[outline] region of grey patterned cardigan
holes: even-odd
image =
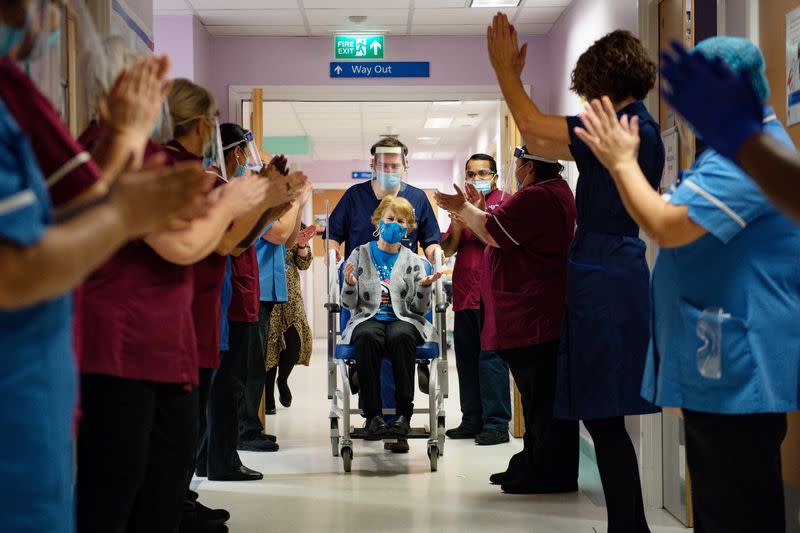
[[[392,271],[389,291],[393,309],[399,320],[415,325],[425,343],[432,341],[436,338],[435,328],[424,316],[430,307],[432,286],[422,287],[417,283],[426,276],[425,266],[421,257],[413,253],[404,246],[400,246],[400,252]],[[354,264],[355,287],[343,282],[341,294],[341,304],[351,312],[351,317],[342,333],[342,343],[350,343],[354,328],[374,316],[379,309],[381,298],[381,284],[379,275],[371,256],[369,243],[354,249],[347,262]]]

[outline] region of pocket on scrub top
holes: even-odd
[[[745,386],[755,375],[756,367],[751,348],[748,332],[748,326],[745,321],[718,307],[709,307],[701,308],[682,299],[681,310],[686,334],[690,339],[681,355],[681,379],[688,385],[695,385],[706,388],[735,390]]]
[[[496,332],[501,333],[508,330],[513,323],[513,330],[517,332],[524,332],[528,335],[534,336],[545,331],[553,325],[545,318],[541,312],[536,312],[536,307],[552,305],[552,302],[545,301],[543,292],[535,290],[521,291],[506,291],[493,289],[491,292],[493,300],[493,316],[483,318],[487,320],[493,320]]]

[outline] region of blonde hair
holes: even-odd
[[[386,210],[391,209],[396,215],[404,217],[407,223],[408,232],[413,231],[416,227],[416,221],[413,208],[407,199],[397,196],[387,196],[382,199],[378,207],[374,212],[371,220],[373,225],[377,227],[382,219]]]
[[[189,134],[198,119],[204,118],[211,119],[216,112],[216,103],[214,95],[206,89],[184,78],[174,79],[168,98],[169,111],[174,125],[173,138],[179,138]]]

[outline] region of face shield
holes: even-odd
[[[396,189],[406,177],[406,173],[407,169],[404,155],[401,147],[376,147],[375,154],[373,160],[373,175],[381,189],[387,191]]]
[[[247,131],[245,135],[245,140],[247,144],[247,149],[248,157],[247,168],[257,173],[261,171],[264,165],[259,148],[251,131]]]
[[[513,152],[515,176],[518,190],[524,186],[528,180],[528,175],[524,176],[522,181],[518,175],[517,168],[524,165],[529,162],[533,162],[535,167],[537,161],[539,162],[551,164],[558,164],[559,161],[544,158],[528,153],[526,149],[522,147],[515,147]]]
[[[65,106],[67,100],[65,96],[66,88],[65,54],[66,48],[63,44],[66,36],[62,35],[60,29],[64,5],[60,2],[52,2],[48,0],[32,0],[27,22],[27,30],[20,44],[16,55],[18,60],[23,62],[26,71],[42,92],[51,101],[63,120],[67,114]]]
[[[228,181],[222,146],[219,121],[215,116],[210,122],[211,130],[210,138],[206,142],[203,148],[203,166],[206,172],[215,175],[224,181]]]

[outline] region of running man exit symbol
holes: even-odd
[[[336,59],[382,59],[384,56],[385,44],[383,35],[337,35],[334,39],[334,50]]]

